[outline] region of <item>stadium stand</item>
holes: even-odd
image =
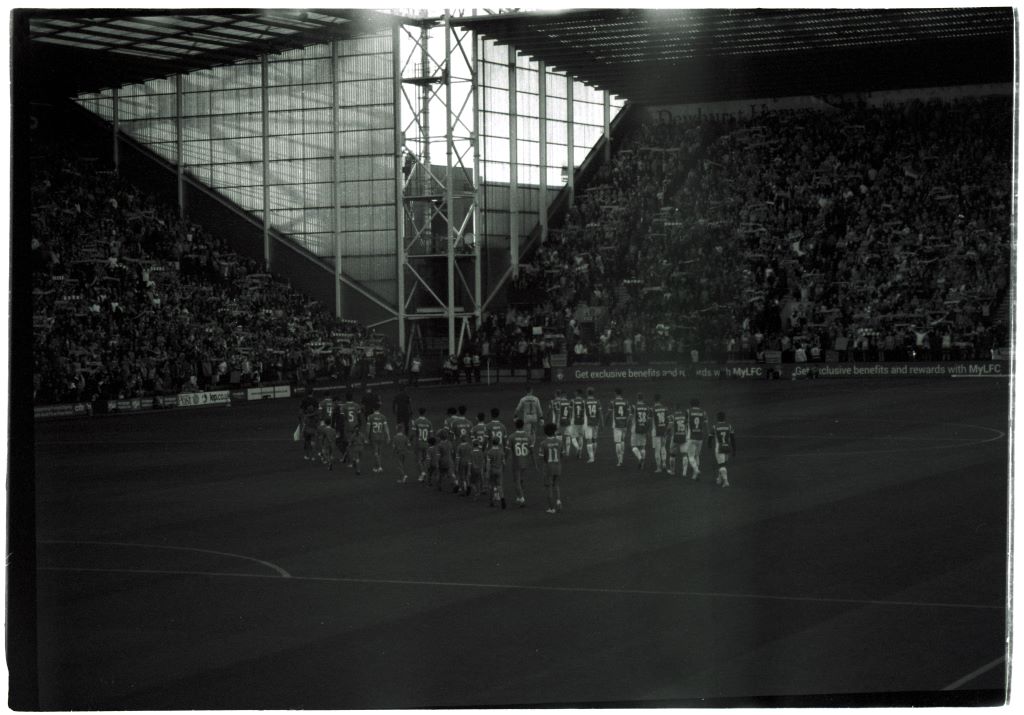
[[[77,157],[71,146],[44,147],[33,157],[32,192],[32,245],[34,365],[33,390],[35,404],[132,398],[283,381],[305,386],[327,377],[347,383],[395,374],[398,361],[382,338],[354,322],[340,320],[253,261],[228,250],[224,241],[177,215],[177,211],[98,166],[94,159]]]
[[[764,350],[780,350],[784,361],[820,360],[832,349],[838,359],[943,359],[984,357],[1008,340],[1005,304],[1009,282],[1011,191],[1009,98],[995,97],[873,106],[837,105],[828,110],[766,112],[753,116],[662,117],[644,124],[624,142],[593,183],[579,192],[563,227],[523,263],[506,318],[490,315],[487,335],[506,357],[521,350],[524,339],[534,351],[542,339],[530,336],[532,325],[568,338],[568,359],[606,360],[763,358]]]

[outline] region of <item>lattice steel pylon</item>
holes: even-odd
[[[480,163],[478,119],[478,38],[472,33],[452,26],[450,10],[441,17],[420,17],[403,26],[395,58],[399,89],[396,111],[401,129],[396,135],[396,156],[400,156],[401,216],[398,227],[399,273],[398,298],[400,343],[404,344],[407,324],[418,334],[418,321],[447,321],[447,352],[458,354],[466,337],[479,325],[482,303],[479,227]],[[445,159],[441,166],[432,159],[443,148]],[[439,119],[444,125],[443,135],[435,129]]]

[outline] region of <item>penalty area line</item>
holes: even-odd
[[[977,669],[948,685],[941,690],[946,691],[956,690],[967,683],[988,672],[1001,664],[1005,661],[1006,656],[1004,655]]]
[[[292,581],[376,585],[420,586],[450,588],[619,595],[661,596],[687,598],[719,598],[739,600],[762,600],[867,606],[880,606],[985,610],[1006,610],[1001,606],[962,603],[844,598],[716,592],[609,588],[593,587],[528,585],[466,582],[319,576],[299,576],[292,574],[286,579]],[[39,567],[43,571],[67,571],[125,573],[195,576],[220,576],[267,579],[281,579],[267,574],[173,570],[106,568],[79,568],[69,567]]]

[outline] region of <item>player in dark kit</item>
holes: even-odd
[[[632,421],[631,448],[638,461],[638,468],[642,471],[646,462],[647,441],[651,425],[651,407],[644,402],[643,395],[638,393],[636,403],[633,410]]]
[[[586,420],[586,407],[585,400],[582,389],[577,389],[575,396],[570,401],[572,413],[572,424],[570,430],[570,440],[578,458],[583,458],[584,452],[584,428]],[[566,457],[569,454],[567,450]]]
[[[525,495],[523,485],[523,478],[528,467],[535,466],[535,460],[532,445],[533,440],[530,434],[524,428],[524,420],[516,419],[515,425],[516,429],[509,437],[508,449],[510,453],[512,475],[517,491],[516,503],[521,507],[525,506]]]
[[[419,414],[413,422],[412,429],[412,442],[416,458],[418,462],[420,471],[418,481],[423,482],[426,477],[427,471],[427,449],[429,445],[429,439],[433,433],[433,429],[429,419],[425,415],[427,409],[420,407]]]
[[[484,471],[485,461],[484,445],[486,444],[483,438],[478,438],[473,440],[472,447],[469,458],[470,470],[469,482],[470,484],[470,494],[475,501],[482,492],[482,483]]]
[[[502,484],[505,456],[505,452],[498,439],[494,439],[485,455],[485,472],[490,485],[491,493],[490,506],[500,505],[502,509],[506,509],[506,502],[503,495]]]
[[[661,473],[666,467],[666,453],[665,444],[667,440],[669,427],[668,412],[667,408],[662,404],[660,395],[656,394],[652,412],[653,422],[651,436],[651,443],[655,465],[655,473]]]
[[[595,461],[598,432],[602,420],[602,416],[600,402],[595,395],[594,388],[587,388],[585,403],[586,422],[584,426],[584,439],[588,457],[587,462],[592,463]]]
[[[383,414],[379,411],[379,406],[376,406],[367,420],[367,429],[369,438],[375,461],[375,466],[371,469],[375,473],[379,473],[383,471],[380,453],[381,447],[391,441],[387,420]]]
[[[344,423],[344,431],[342,448],[345,454],[345,460],[351,459],[351,443],[356,437],[357,433],[361,430],[363,417],[362,409],[353,399],[353,393],[350,391],[345,393],[345,400],[337,409],[343,417]]]
[[[629,422],[630,410],[628,402],[622,395],[621,389],[617,388],[615,397],[611,400],[611,410],[613,430],[613,436],[616,458],[618,467],[622,467],[625,450],[625,435]]]
[[[443,490],[445,477],[450,476],[454,482],[453,467],[453,446],[451,440],[451,434],[446,430],[442,430],[438,436],[437,446],[439,453],[439,458],[438,481],[437,487],[439,491]]]
[[[562,506],[560,498],[560,486],[559,482],[562,472],[562,442],[556,435],[556,425],[548,423],[544,429],[545,438],[541,443],[539,453],[541,459],[545,465],[545,485],[547,490],[548,504],[547,513],[553,514],[561,510]]]
[[[687,410],[687,416],[689,435],[689,440],[687,444],[687,461],[693,471],[692,480],[699,480],[701,450],[707,434],[708,424],[708,415],[700,405],[700,400],[694,397],[691,401],[691,405]]]
[[[303,447],[304,459],[309,460],[315,460],[317,455],[315,442],[318,434],[318,430],[321,420],[317,402],[312,398],[306,398],[301,404],[299,417],[302,428]]]
[[[732,425],[726,421],[726,416],[724,412],[718,412],[716,421],[708,438],[709,443],[713,446],[718,468],[718,475],[715,483],[724,488],[730,486],[726,465],[736,452],[736,441]]]

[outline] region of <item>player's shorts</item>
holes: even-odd
[[[624,442],[625,434],[626,431],[625,428],[619,427],[613,427],[613,439],[616,444],[620,444]]]
[[[688,445],[690,440],[684,439],[677,439],[674,443],[673,448],[680,454],[688,454]]]
[[[513,458],[511,461],[511,470],[513,474],[522,474],[526,472],[529,462],[525,460],[520,461],[520,458]]]
[[[481,472],[480,468],[471,465],[469,472],[469,481],[475,484],[480,483],[481,479]]]
[[[647,445],[648,435],[646,432],[642,433],[634,431],[631,434],[630,444],[634,447],[642,447]]]
[[[583,433],[584,439],[588,441],[592,441],[596,440],[597,436],[597,426],[585,425],[583,429]]]
[[[502,480],[502,476],[501,472],[491,471],[488,476],[488,482],[491,487],[496,487],[500,486]]]
[[[545,470],[545,486],[548,487],[552,486],[556,482],[557,482],[561,475],[561,464],[547,466]]]
[[[657,450],[663,446],[664,440],[664,436],[653,434],[650,437],[650,442],[652,447]]]
[[[692,457],[698,456],[701,452],[703,444],[703,439],[689,439],[686,445],[686,453]]]
[[[721,466],[726,464],[729,460],[730,454],[721,452],[716,450],[715,455],[716,460],[717,464]]]

